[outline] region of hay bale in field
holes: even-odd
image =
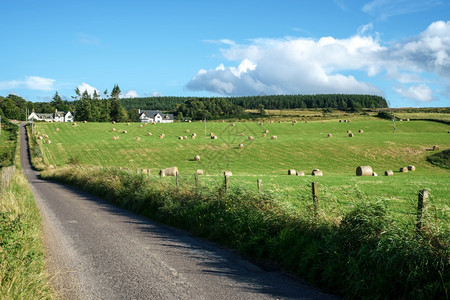
[[[259,125],[262,126],[263,124],[264,123],[260,122]]]
[[[112,128],[112,132],[115,132],[117,130],[114,128]]]
[[[406,118],[406,121],[410,121],[409,117],[407,120]]]
[[[289,169],[288,171],[288,175],[296,175],[296,170],[294,169]]]
[[[129,124],[131,123],[127,123],[127,126],[131,125]]]
[[[373,171],[371,167],[369,166],[358,166],[356,169],[356,176],[372,176]]]
[[[378,175],[375,171],[374,173],[373,171],[372,176],[378,176]]]
[[[352,133],[352,131],[351,130],[347,130],[347,133]]]
[[[153,133],[149,132],[148,131],[147,136],[152,136],[152,134]]]
[[[214,135],[215,134],[211,132],[209,135],[211,136],[209,137],[213,137]]]
[[[311,174],[313,176],[323,176],[323,172],[322,171],[318,169],[314,169]]]
[[[433,147],[433,151],[437,151],[441,149],[440,148],[438,145],[434,145]]]
[[[158,137],[161,139],[165,137],[165,134],[163,133]]]
[[[219,138],[217,136],[213,136],[212,135],[211,139],[215,140]]]
[[[183,139],[186,140],[187,140],[187,136],[183,136]]]
[[[85,121],[84,119],[83,123],[87,123],[86,119]]]
[[[123,134],[127,134],[127,131],[125,130],[123,130]]]
[[[329,138],[333,137],[332,136],[332,134],[330,133],[326,136]]]
[[[72,125],[75,126],[78,124],[75,122],[73,122]]]
[[[402,119],[398,120],[402,122],[404,120]]]
[[[188,129],[184,131],[187,133],[189,133],[191,131]]]
[[[181,140],[184,138],[181,136],[179,136],[178,139]]]
[[[116,140],[120,139],[119,138],[119,136],[116,136]]]
[[[249,135],[248,140],[254,140],[254,137],[252,136],[250,136]]]
[[[360,133],[364,133],[365,132],[361,129],[360,128],[358,132]]]
[[[265,133],[263,133],[262,136],[265,137],[268,135]]]
[[[347,121],[349,120],[344,120],[345,123],[349,122]]]
[[[57,127],[55,131],[60,131],[59,127],[58,129]]]
[[[292,123],[293,127],[296,123]]]
[[[273,140],[277,139],[277,136],[273,135],[274,136],[271,136],[272,141]]]
[[[296,175],[299,176],[305,176],[305,172],[303,171],[297,171]]]
[[[45,142],[46,144],[50,144],[52,142],[50,140],[46,140]]]
[[[268,134],[269,132],[269,130],[265,130],[264,133]]]
[[[244,136],[244,133],[241,133],[240,136]]]
[[[179,172],[177,167],[169,167],[171,168],[166,168],[164,171],[165,176],[176,176]]]
[[[141,140],[140,137],[136,137],[136,141],[140,141]]]
[[[232,176],[232,172],[230,171],[225,171],[224,174],[224,176]]]
[[[244,149],[244,145],[243,144],[239,144],[238,148],[240,149]]]
[[[196,139],[196,135],[191,135],[191,139]]]
[[[116,140],[116,136],[114,136],[113,135],[112,140]]]
[[[200,156],[198,155],[197,154],[194,158],[195,161],[200,161]]]
[[[149,123],[144,123],[144,126],[147,126],[148,124]]]
[[[142,169],[142,174],[149,175],[150,175],[150,169]]]
[[[165,170],[163,169],[162,168],[159,172],[159,176],[161,177],[165,177],[166,175],[165,174]]]
[[[408,168],[409,171],[415,171],[416,169],[417,168],[413,165],[409,165]]]
[[[139,125],[140,128],[144,128],[143,127],[142,123],[141,125]]]
[[[339,120],[340,123],[342,123],[342,120]]]
[[[384,174],[386,176],[393,176],[394,174],[392,170],[386,170]]]
[[[204,171],[201,169],[197,169],[196,172],[197,175],[204,175]]]
[[[406,167],[402,167],[402,169],[401,167],[399,171],[403,173],[404,173],[408,172],[408,168]]]
[[[298,122],[295,120],[293,120],[292,123],[295,124]]]
[[[113,121],[110,123],[114,124],[117,122]]]
[[[235,123],[232,123],[231,126],[235,126]]]
[[[350,132],[349,137],[354,137],[354,135],[355,134],[351,133]]]
[[[41,136],[39,136],[38,139],[41,140],[44,138]]]

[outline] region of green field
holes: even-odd
[[[46,145],[42,139],[44,156],[49,164],[64,165],[70,160],[87,165],[98,165],[108,167],[124,167],[134,170],[138,168],[151,169],[151,176],[157,176],[159,169],[174,166],[179,168],[182,184],[194,184],[193,174],[198,169],[204,169],[206,176],[201,177],[201,182],[210,185],[222,184],[224,171],[232,171],[231,185],[257,190],[256,179],[263,179],[263,191],[269,191],[288,201],[296,208],[310,205],[310,186],[312,181],[319,181],[322,208],[336,213],[362,198],[386,200],[392,212],[400,218],[413,222],[418,190],[425,188],[431,190],[431,203],[437,207],[439,217],[448,221],[450,192],[450,170],[436,167],[426,161],[426,157],[434,152],[431,147],[438,144],[441,150],[450,148],[449,125],[426,121],[396,122],[397,131],[393,131],[393,122],[366,116],[353,116],[349,124],[335,120],[300,122],[294,125],[290,122],[277,123],[237,122],[232,127],[231,122],[223,123],[207,122],[205,135],[205,122],[146,125],[140,128],[140,124],[78,123],[76,127],[68,123],[35,124],[35,133],[47,134],[51,143]],[[370,165],[380,177],[355,177],[355,170],[358,165]],[[305,172],[306,176],[287,176],[287,169],[294,169]],[[414,165],[417,171],[405,173],[398,172],[399,168]],[[324,177],[313,177],[309,174],[315,167],[323,171]],[[394,177],[382,176],[388,168],[394,171]],[[218,136],[217,141],[209,138],[211,132]],[[356,135],[352,138],[348,137],[347,129]],[[194,155],[200,155],[201,161],[194,161]],[[178,136],[188,136],[188,140],[179,140]],[[190,134],[197,133],[197,139],[191,139]],[[263,137],[264,130],[269,130],[267,137]],[[244,144],[244,149],[237,149],[240,143]],[[158,138],[161,133],[166,134],[163,139]],[[273,135],[278,136],[276,140],[269,139]],[[113,140],[112,136],[119,136],[119,140]],[[248,136],[253,136],[255,140],[249,141]],[[327,137],[328,132],[332,134],[332,138]],[[174,178],[164,178],[170,182]]]

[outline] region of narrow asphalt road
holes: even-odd
[[[31,169],[24,125],[20,127],[21,139],[21,163],[43,217],[44,223],[43,227],[47,256],[46,265],[53,277],[53,284],[62,299],[251,299],[335,299],[334,297],[323,293],[279,272],[268,272],[251,263],[243,260],[232,252],[220,248],[209,242],[195,238],[184,232],[158,224],[114,206],[95,197],[58,183],[41,180],[38,172]]]

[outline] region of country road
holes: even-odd
[[[195,238],[185,232],[156,223],[119,208],[91,195],[61,184],[40,179],[39,173],[31,169],[24,126],[21,124],[21,164],[44,220],[43,226],[46,249],[46,265],[53,278],[53,284],[61,299],[231,299],[336,299],[280,272],[266,271],[255,265],[240,258],[234,253],[204,240]]]

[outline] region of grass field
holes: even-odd
[[[179,167],[182,184],[193,184],[195,170],[203,169],[206,175],[200,179],[204,184],[217,185],[223,182],[223,171],[232,171],[231,185],[257,190],[256,179],[263,179],[263,190],[275,193],[278,198],[285,199],[297,207],[309,206],[311,202],[310,187],[312,181],[319,181],[322,208],[338,213],[362,198],[386,200],[393,213],[413,224],[418,191],[424,188],[431,190],[431,203],[437,207],[439,218],[448,221],[450,192],[450,170],[436,167],[426,161],[426,157],[433,153],[432,146],[439,145],[441,150],[450,148],[449,125],[426,121],[396,122],[397,131],[393,131],[393,122],[366,116],[353,116],[349,124],[336,120],[300,122],[294,125],[289,122],[280,123],[236,122],[234,127],[229,123],[207,123],[205,136],[205,122],[146,125],[141,128],[139,124],[79,123],[75,126],[68,123],[36,124],[34,132],[49,135],[50,144],[42,143],[44,155],[49,164],[64,165],[70,160],[86,165],[151,169],[151,176],[157,176],[159,169],[174,166]],[[370,165],[380,177],[355,177],[355,170],[358,165]],[[287,176],[288,168],[306,172],[306,177]],[[416,172],[398,173],[399,167],[416,166]],[[323,177],[308,176],[315,167],[325,172]],[[394,171],[394,177],[382,176],[388,168]],[[217,141],[209,138],[211,132],[218,136]],[[348,137],[347,129],[356,135],[352,138]],[[194,161],[194,155],[200,155],[201,161]],[[199,136],[191,140],[190,135],[195,132]],[[188,140],[179,140],[178,136],[186,136]],[[244,144],[244,149],[237,149],[240,143]],[[267,136],[263,137],[264,130],[269,130]],[[158,138],[161,133],[167,135],[162,139]],[[269,139],[273,135],[278,136],[276,140]],[[119,140],[113,140],[112,136],[119,136]],[[255,140],[249,141],[248,136],[253,136]],[[164,181],[175,181],[172,177]],[[332,134],[332,138],[327,137],[328,132]],[[129,133],[123,134],[123,129]]]

